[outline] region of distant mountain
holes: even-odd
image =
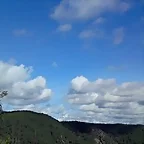
[[[29,111],[15,111],[13,112],[4,112],[4,113],[0,115],[0,144],[144,144],[144,126],[140,125],[135,126],[129,125],[125,125],[119,124],[120,125],[98,124],[93,124],[78,122],[60,122],[51,117],[47,115],[33,112]]]
[[[98,124],[88,123],[75,121],[72,121],[68,122],[62,122],[63,125],[72,131],[77,134],[83,134],[88,135],[94,137],[92,138],[98,141],[98,140],[103,144],[144,144],[144,125],[135,125],[117,124]]]

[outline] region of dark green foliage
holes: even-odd
[[[26,111],[19,111],[15,112],[6,112],[2,114],[3,122],[2,120],[0,125],[2,126],[2,127],[0,131],[1,136],[0,139],[6,140],[8,135],[10,139],[10,143],[19,144],[30,144],[28,143],[37,144],[69,144],[69,142],[72,144],[94,144],[94,140],[90,139],[90,141],[86,140],[82,140],[84,139],[80,137],[78,137],[73,133],[56,120],[46,115],[32,112]]]
[[[101,141],[102,144],[143,144],[144,142],[144,126],[142,125],[135,125],[117,124],[98,124],[88,123],[73,121],[69,122],[62,122],[63,125],[72,131],[76,133],[90,135],[94,138],[96,138]]]
[[[15,112],[3,112],[0,116],[1,116],[0,123],[0,144],[99,144],[144,144],[144,126],[140,125],[134,125],[112,124],[94,124],[79,122],[61,122],[61,123],[51,117],[47,115],[42,114],[28,111],[19,111]]]

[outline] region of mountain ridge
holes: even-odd
[[[144,125],[137,125],[115,124],[100,124],[88,123],[76,121],[66,121],[60,122],[52,117],[48,115],[41,113],[30,111],[24,110],[22,111],[3,112],[1,115],[1,119],[0,140],[1,138],[4,142],[8,139],[10,144],[13,140],[14,141],[18,143],[18,139],[19,140],[21,144],[35,143],[40,144],[58,144],[56,143],[63,144],[117,144],[144,144]]]

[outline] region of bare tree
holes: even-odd
[[[8,95],[8,91],[0,91],[0,102],[1,102],[1,99],[6,96]],[[2,109],[2,104],[0,103],[0,112],[1,114],[3,110]]]
[[[8,95],[8,91],[0,91],[0,136],[4,134],[2,133],[4,126],[2,114],[3,110],[2,109],[1,99],[6,96]]]

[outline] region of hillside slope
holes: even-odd
[[[0,122],[0,139],[5,142],[7,140],[10,142],[8,143],[21,144],[30,144],[28,143],[35,144],[92,144],[96,143],[91,139],[87,139],[83,137],[79,137],[66,128],[59,122],[54,119],[53,118],[43,114],[39,114],[34,112],[26,111],[18,111],[16,112],[6,112],[2,114],[2,118]]]
[[[95,139],[101,140],[101,143],[104,144],[116,144],[114,143],[121,144],[144,144],[144,126],[142,125],[135,125],[117,124],[96,124],[73,121],[70,121],[72,122],[62,122],[63,125],[75,133],[80,134],[90,135]]]
[[[0,144],[6,144],[6,140],[8,144],[62,144],[144,144],[144,126],[140,125],[134,125],[112,124],[95,124],[79,122],[60,122],[51,117],[47,115],[42,114],[28,111],[17,111],[13,112],[6,112],[1,115],[2,116],[0,120]]]

